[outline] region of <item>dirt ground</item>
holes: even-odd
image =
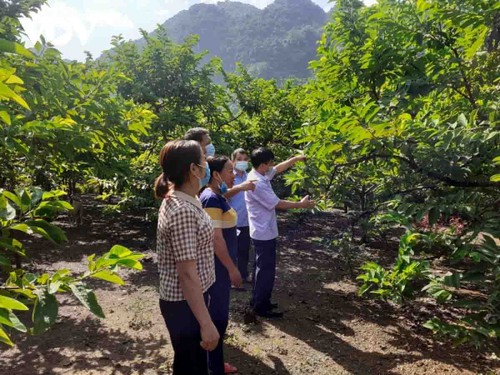
[[[336,251],[325,248],[317,241],[346,229],[347,223],[339,212],[313,216],[281,215],[280,222],[279,266],[274,298],[286,312],[283,320],[260,320],[258,324],[245,324],[243,317],[250,292],[232,292],[231,320],[226,343],[226,359],[239,368],[242,375],[357,374],[500,374],[500,363],[484,353],[468,348],[455,348],[439,341],[419,325],[430,317],[429,309],[411,306],[399,307],[386,303],[359,298],[356,294],[356,284],[345,263]],[[93,253],[101,253],[118,243],[147,254],[142,272],[123,272],[128,285],[121,287],[96,281],[91,284],[102,288],[96,293],[107,318],[102,321],[89,313],[68,295],[61,298],[60,317],[53,329],[38,338],[13,334],[17,346],[11,349],[0,348],[0,374],[30,375],[35,374],[170,374],[172,355],[167,332],[158,307],[157,278],[154,244],[155,228],[140,215],[119,215],[115,218],[87,214],[85,225],[76,229],[64,224],[70,243],[57,249],[44,242],[36,244],[39,250],[33,253],[31,267],[40,271],[66,268],[76,271],[84,271],[86,257]],[[357,262],[369,257],[376,260],[393,259],[396,250],[395,243],[382,243],[366,249],[358,249]]]

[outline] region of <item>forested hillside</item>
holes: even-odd
[[[176,42],[181,42],[189,34],[199,35],[200,39],[196,50],[200,52],[204,50],[209,51],[209,56],[217,56],[222,58],[224,66],[228,71],[234,71],[236,62],[240,62],[247,66],[251,73],[266,78],[300,78],[309,77],[308,62],[315,59],[317,44],[327,19],[326,13],[310,0],[277,0],[266,8],[261,10],[253,6],[237,2],[220,2],[216,4],[197,4],[166,21],[162,26],[167,30],[167,35]],[[137,42],[143,46],[144,39]]]

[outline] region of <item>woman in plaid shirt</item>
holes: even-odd
[[[207,291],[215,281],[213,235],[214,230],[210,218],[203,210],[200,202],[196,197],[205,174],[206,163],[203,152],[198,142],[194,141],[179,140],[166,143],[160,154],[160,162],[163,172],[155,182],[155,194],[163,200],[159,213],[158,222],[157,247],[160,285],[160,308],[170,336],[174,352],[173,375],[208,375],[207,352],[216,348],[220,336],[211,318],[207,307],[208,297]]]

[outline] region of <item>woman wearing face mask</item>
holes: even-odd
[[[251,278],[248,271],[250,244],[249,226],[247,209],[246,206],[244,193],[243,191],[233,194],[231,191],[224,196],[229,199],[230,205],[236,210],[238,217],[237,223],[238,241],[238,246],[237,257],[238,267],[244,281],[250,282]],[[235,182],[235,188],[230,190],[235,190],[239,186],[250,183],[254,188],[250,190],[255,190],[255,185],[252,181],[247,181],[248,159],[248,154],[243,148],[237,148],[232,155],[232,161],[234,165]]]
[[[220,335],[220,340],[215,350],[209,353],[209,368],[213,375],[220,375],[237,372],[236,368],[224,362],[223,349],[223,341],[229,318],[230,290],[232,284],[238,287],[242,286],[242,278],[236,265],[237,253],[237,235],[236,231],[237,217],[236,211],[230,207],[224,195],[234,182],[233,163],[226,157],[222,157],[208,158],[208,162],[211,172],[211,177],[207,187],[202,193],[200,197],[203,207],[211,219],[214,227],[214,241],[216,281],[208,291],[210,298],[209,311],[213,321]]]
[[[155,182],[155,194],[162,202],[158,219],[157,247],[159,276],[160,308],[169,333],[174,351],[173,375],[208,375],[208,360],[207,351],[214,350],[219,344],[219,333],[212,320],[208,308],[208,290],[215,281],[213,227],[210,219],[203,209],[201,203],[196,197],[205,174],[205,157],[198,142],[181,140],[168,142],[163,148],[160,155],[160,162],[163,172]]]

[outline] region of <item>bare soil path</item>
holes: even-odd
[[[242,375],[355,374],[500,374],[500,363],[471,348],[455,348],[437,340],[419,324],[429,318],[429,310],[394,306],[386,303],[357,298],[354,278],[337,253],[318,244],[318,240],[346,229],[347,223],[340,213],[304,217],[293,215],[280,216],[280,248],[278,277],[275,290],[275,300],[287,311],[284,320],[263,320],[256,324],[245,324],[243,318],[250,292],[232,292],[231,321],[227,341],[227,358],[239,368]],[[31,267],[38,270],[52,270],[60,268],[83,270],[82,264],[90,254],[104,252],[117,243],[147,254],[143,272],[124,272],[127,285],[123,287],[95,282],[101,288],[96,294],[108,319],[101,320],[86,312],[72,297],[63,297],[59,320],[52,330],[40,337],[12,336],[18,345],[11,349],[0,348],[0,374],[26,375],[41,374],[114,374],[169,374],[172,355],[167,332],[159,312],[154,244],[155,228],[140,215],[121,215],[115,219],[94,214],[86,216],[86,224],[78,229],[66,226],[69,244],[56,249],[44,242],[37,243]],[[391,259],[395,253],[395,244],[383,243],[359,252],[358,262],[368,257],[379,260]]]

